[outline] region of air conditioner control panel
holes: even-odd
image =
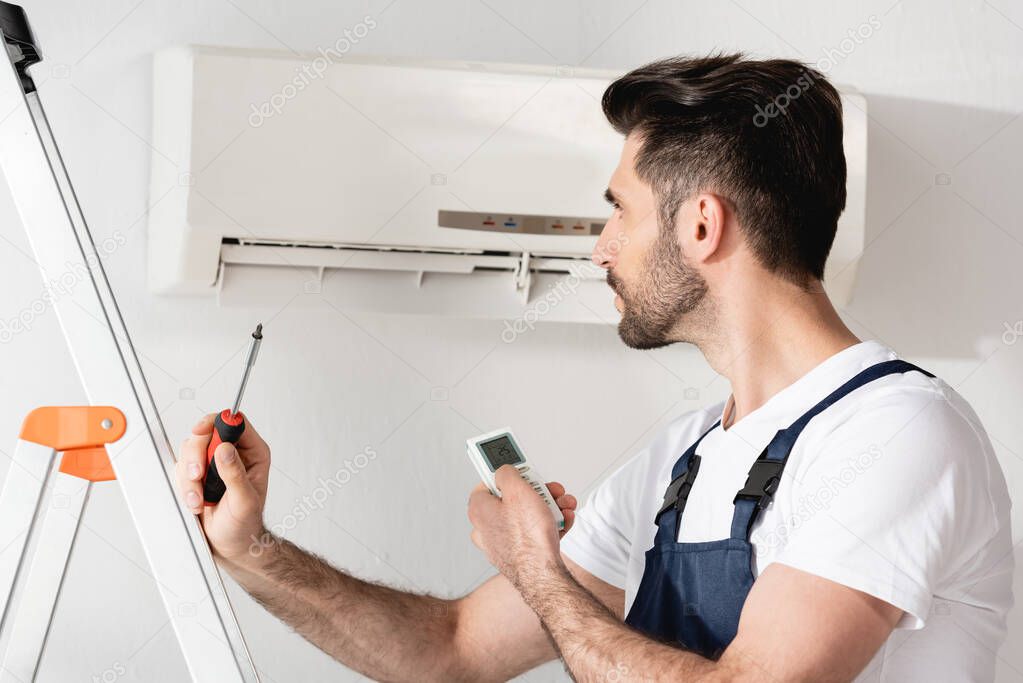
[[[516,215],[460,211],[438,210],[438,223],[439,227],[506,233],[516,233],[554,235],[585,236],[600,235],[606,220],[597,218],[562,216],[530,215]]]

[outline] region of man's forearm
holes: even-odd
[[[651,640],[624,624],[570,575],[563,565],[555,562],[528,576],[521,576],[519,589],[525,600],[536,613],[554,641],[567,667],[577,681],[606,681],[611,680],[652,681],[673,680],[702,682],[735,679],[725,665]]]
[[[224,567],[261,604],[322,650],[347,666],[377,680],[450,680],[459,678],[452,644],[457,620],[455,602],[430,596],[407,593],[352,577],[336,569],[320,558],[299,548],[288,541],[269,535],[261,553],[238,563],[223,562]]]

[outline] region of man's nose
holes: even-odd
[[[591,254],[591,260],[593,264],[604,269],[609,270],[614,266],[615,260],[618,250],[610,248],[612,240],[612,230],[607,223],[602,230],[599,238]]]

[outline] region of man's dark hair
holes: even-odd
[[[622,134],[638,133],[643,141],[636,160],[637,175],[654,188],[661,230],[674,225],[680,203],[702,191],[717,193],[731,204],[751,250],[765,267],[792,281],[807,285],[808,278],[823,279],[824,267],[846,199],[846,166],[842,142],[842,112],[839,94],[820,72],[797,61],[776,59],[757,61],[736,54],[694,58],[669,58],[635,69],[612,83],[603,94],[602,107],[611,125]]]

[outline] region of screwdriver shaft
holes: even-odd
[[[236,415],[240,407],[241,402],[248,380],[251,370],[255,362],[262,339],[262,325],[260,322],[253,333],[249,347],[246,361],[240,385],[231,411],[231,416]]]

